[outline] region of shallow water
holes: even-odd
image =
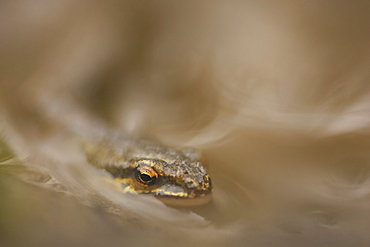
[[[119,247],[123,242],[126,246],[141,244],[185,246],[189,244],[199,245],[226,246],[232,244],[239,246],[253,245],[262,246],[346,246],[350,245],[365,246],[370,242],[367,232],[369,227],[370,179],[370,158],[366,151],[370,144],[370,139],[362,136],[344,136],[333,139],[313,140],[300,135],[299,143],[282,138],[282,133],[247,132],[239,135],[232,141],[205,151],[212,166],[211,172],[215,186],[213,202],[207,205],[194,208],[169,208],[155,201],[130,198],[105,191],[97,187],[100,181],[79,178],[80,188],[55,191],[21,182],[17,177],[23,173],[28,174],[27,179],[36,183],[45,183],[45,178],[13,167],[1,167],[1,188],[2,194],[1,227],[6,246],[28,243],[34,246],[51,245],[62,246],[66,244],[99,246],[104,243]],[[103,196],[91,193],[94,190],[101,192]],[[66,179],[65,185],[76,185]],[[113,206],[107,199],[118,204]]]
[[[79,3],[65,0],[54,4],[35,0],[31,6],[24,1],[0,3],[0,11],[5,21],[0,23],[0,36],[4,42],[0,49],[0,101],[1,123],[0,166],[0,246],[262,246],[369,246],[370,210],[370,145],[368,113],[370,109],[368,26],[368,1],[314,3],[254,1],[216,1],[173,3],[159,0],[155,3],[83,1]],[[89,166],[81,149],[81,142],[86,139],[93,141],[113,133],[148,136],[172,146],[190,146],[201,149],[208,161],[214,188],[212,203],[197,207],[169,207],[152,198],[121,194],[106,182],[107,174]]]

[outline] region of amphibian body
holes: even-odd
[[[104,169],[112,175],[116,182],[120,184],[122,191],[134,194],[143,194],[152,195],[169,205],[188,206],[200,205],[209,202],[211,198],[212,188],[211,180],[204,166],[204,161],[200,154],[194,149],[178,149],[169,147],[153,142],[134,139],[123,139],[125,140],[104,141],[96,145],[89,144],[85,145],[85,150],[89,163],[100,169]]]

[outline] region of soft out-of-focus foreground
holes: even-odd
[[[370,32],[369,1],[70,1],[35,1],[1,1],[0,6],[0,103],[1,119],[0,170],[0,246],[182,246],[369,246],[370,212]],[[208,160],[214,187],[213,203],[195,208],[170,208],[151,198],[134,197],[117,193],[102,178],[102,174],[88,165],[80,148],[80,141],[104,137],[108,132],[154,137],[169,145],[195,147],[203,150]]]

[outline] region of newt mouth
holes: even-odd
[[[170,197],[156,196],[156,198],[165,204],[169,206],[178,207],[190,207],[201,206],[210,203],[212,200],[212,193],[205,194],[204,195],[193,198],[187,197],[178,197],[174,196]]]

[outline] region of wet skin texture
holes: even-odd
[[[180,206],[191,206],[200,205],[209,202],[211,198],[212,188],[211,180],[204,166],[204,160],[198,151],[189,148],[183,149],[178,149],[162,145],[154,142],[137,139],[124,139],[126,140],[103,141],[96,145],[86,144],[84,147],[89,163],[100,169],[104,169],[114,177],[115,181],[119,183],[123,192],[134,194],[141,194],[152,195],[169,205]]]

